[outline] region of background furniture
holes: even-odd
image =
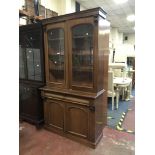
[[[92,9],[48,19],[43,20],[44,29],[46,76],[46,87],[41,88],[44,101],[44,106],[45,128],[57,133],[86,144],[94,148],[102,137],[102,131],[107,122],[107,80],[109,45],[109,22],[105,20],[105,12],[100,8]]]
[[[126,72],[127,64],[123,63],[109,63],[109,70],[112,70],[114,74],[114,77],[121,77],[126,76]]]
[[[127,59],[127,63],[129,70],[129,77],[133,78],[132,79],[132,88],[136,87],[135,86],[135,57],[128,56]]]
[[[116,98],[116,109],[118,109],[119,97],[119,91],[116,89],[114,89],[114,83],[113,82],[114,78],[113,71],[108,71],[108,97],[111,97],[112,99],[112,110],[114,110],[115,96]]]
[[[37,128],[42,122],[43,124],[43,108],[42,101],[39,89],[37,89],[43,86],[44,86],[45,81],[44,72],[44,57],[43,48],[42,25],[38,23],[39,24],[34,24],[22,26],[19,27],[19,76],[20,80],[19,87],[19,115],[21,120],[23,120],[36,124]]]
[[[51,17],[58,16],[58,13],[52,10],[45,8],[45,6],[41,5],[39,0],[25,0],[21,9],[20,11],[19,9],[19,24],[21,25],[25,25],[39,22],[40,20],[45,19]]]
[[[128,76],[127,68],[127,64],[125,63],[109,63],[109,70],[113,71],[114,75],[114,77],[119,77],[117,78],[123,77],[124,78]],[[119,95],[123,97],[124,97],[124,92],[125,94],[124,89],[124,88],[120,89],[119,90]]]
[[[130,100],[131,93],[132,83],[132,79],[128,77],[124,78],[125,77],[115,77],[113,81],[114,85],[118,90],[119,92],[122,88],[123,91],[121,92],[123,93],[122,96],[122,100],[126,100],[126,101]]]

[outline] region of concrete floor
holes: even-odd
[[[115,130],[108,127],[105,127],[103,131],[103,137],[95,150],[79,143],[53,133],[44,129],[37,130],[34,125],[29,124],[29,123],[24,122],[20,125],[22,126],[22,130],[20,131],[19,146],[19,151],[20,155],[134,155],[135,149],[135,138],[134,134],[132,134],[120,131]]]

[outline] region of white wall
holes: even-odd
[[[66,0],[66,8],[64,9],[66,9],[64,13],[65,14],[71,13],[76,11],[74,10],[72,10],[73,3],[75,6],[75,1],[72,2],[72,0]]]
[[[119,45],[122,45],[123,41],[123,33],[119,33],[117,28],[113,28],[111,27],[109,39],[110,45],[110,49],[109,62],[112,62],[113,52],[114,48],[116,52],[117,51],[119,50],[117,49],[121,46]],[[118,54],[118,52],[116,53]]]
[[[45,6],[45,7],[54,11],[58,13],[58,15],[62,15],[70,13],[75,12],[75,0],[41,0],[41,5]]]
[[[110,35],[110,40],[109,38],[110,43],[110,47],[109,50],[110,48],[109,62],[112,62],[113,50],[115,47],[115,61],[118,62],[126,62],[126,57],[129,56],[135,56],[134,46],[135,44],[135,34],[127,34],[119,33],[117,28],[111,28]],[[128,40],[126,41],[124,41],[124,37],[127,36],[128,38]]]
[[[25,5],[25,0],[20,0],[19,3],[19,9],[22,10],[23,8],[21,7]]]
[[[86,8],[80,4],[80,11],[86,10]]]
[[[116,48],[115,57],[115,61],[118,62],[125,62],[126,64],[127,58],[126,60],[127,56],[135,56],[134,46],[132,44],[124,43],[126,44],[122,44]]]
[[[128,40],[124,40],[124,43],[130,44],[134,45],[135,43],[135,34],[134,33],[132,34],[124,34],[123,37],[124,39],[126,35],[128,38]]]
[[[110,37],[109,41],[113,44],[113,48],[117,48],[119,46],[121,46],[119,45],[123,43],[123,33],[119,33],[117,28],[111,28],[110,32],[110,36],[109,39]]]
[[[71,0],[71,8],[72,12],[75,12],[75,0]]]
[[[45,8],[53,10],[53,11],[58,12],[58,2],[61,0],[41,0],[40,4],[41,2],[41,5],[45,6]]]

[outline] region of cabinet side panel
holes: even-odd
[[[108,67],[109,59],[109,55],[106,51],[104,54],[104,57],[103,61],[104,59],[103,64],[104,68],[103,77],[103,88],[105,91],[103,95],[103,102],[104,114],[103,119],[104,117],[104,125],[107,125],[107,111],[108,97],[107,93],[108,89]]]
[[[89,140],[94,143],[95,143],[95,111],[93,110],[89,110],[89,116],[90,114],[89,121]],[[91,101],[91,105],[94,106],[96,105],[94,105],[95,103],[94,102],[96,101],[92,100]]]
[[[96,139],[95,137],[96,141],[98,138],[102,133],[103,128],[105,125],[105,121],[104,123],[105,119],[106,118],[107,118],[105,114],[104,116],[104,112],[107,110],[104,108],[104,104],[103,97],[104,93],[98,97],[95,101],[95,135]]]
[[[48,125],[49,119],[48,121],[49,116],[48,115],[49,113],[48,108],[49,110],[48,106],[48,102],[46,101],[44,101],[44,121],[45,125]]]
[[[107,98],[108,82],[108,72],[109,56],[109,39],[110,27],[110,23],[101,17],[99,17],[99,32],[98,30],[99,36],[98,42],[99,54],[99,59],[101,59],[99,66],[100,73],[101,73],[98,80],[99,84],[99,89],[103,88],[105,91],[103,95],[103,124],[104,126],[107,125]]]
[[[109,40],[110,26],[109,22],[104,19],[101,17],[99,17],[99,23],[98,21],[99,26],[98,31],[98,54],[99,64],[98,69],[99,67],[98,83],[98,91],[103,89],[106,90],[107,90],[107,81],[108,75],[107,77],[108,73],[108,64],[109,56],[108,58],[109,52]]]

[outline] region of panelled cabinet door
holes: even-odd
[[[47,100],[44,104],[44,110],[45,124],[49,126],[53,127],[57,129],[62,130],[64,129],[64,118],[65,112],[64,105],[63,103],[59,103],[51,100]]]
[[[62,87],[65,85],[65,69],[66,61],[65,63],[66,58],[65,47],[65,28],[64,23],[58,23],[60,24],[55,24],[49,25],[46,27],[45,40],[45,47],[46,51],[45,55],[46,63],[46,80],[49,85],[54,85]]]
[[[30,87],[26,85],[21,85],[20,88],[21,93],[22,91],[20,98],[22,101],[20,105],[20,109],[22,114],[25,115],[30,116],[32,118],[36,118],[37,116],[37,104],[39,101],[37,95],[38,97],[38,92],[36,88]]]
[[[76,105],[74,104],[68,104],[67,102],[66,117],[66,129],[68,133],[84,138],[88,138],[89,128],[89,111],[88,107]]]
[[[69,65],[70,69],[69,72],[71,76],[69,77],[70,79],[70,87],[73,89],[80,89],[84,90],[85,89],[89,90],[93,90],[95,79],[94,75],[95,69],[95,54],[95,48],[94,44],[95,38],[95,31],[94,18],[83,18],[81,19],[71,20],[67,22],[68,26],[69,43],[69,53],[70,51],[69,58]]]

